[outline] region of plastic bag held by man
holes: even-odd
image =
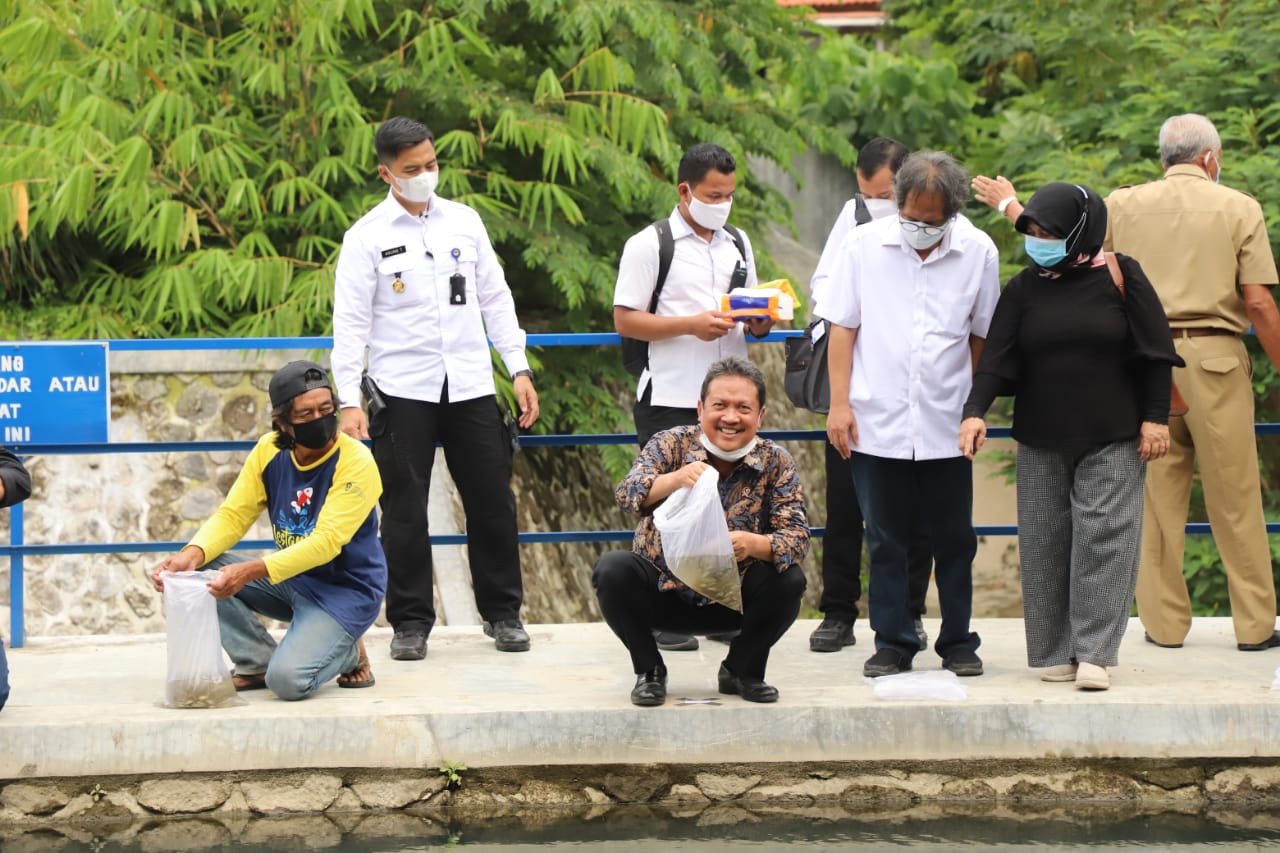
[[[208,587],[212,572],[162,572],[166,621],[168,668],[164,706],[174,708],[217,708],[245,704],[244,700],[237,696],[231,676],[223,658],[215,600]]]
[[[719,474],[711,467],[703,472],[694,486],[677,489],[655,510],[653,518],[660,535],[663,554],[670,572],[692,590],[728,608],[742,613],[741,580],[718,490]]]

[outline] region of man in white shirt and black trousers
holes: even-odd
[[[398,661],[423,659],[434,622],[433,570],[428,523],[428,494],[437,440],[461,497],[465,514],[472,582],[485,630],[500,651],[528,651],[530,642],[519,616],[523,598],[514,497],[511,487],[513,431],[497,401],[486,332],[511,375],[520,410],[518,424],[525,429],[536,421],[540,409],[512,296],[481,218],[470,207],[435,196],[439,172],[432,132],[420,122],[397,116],[382,123],[375,136],[379,177],[390,186],[388,196],[347,231],[337,263],[332,367],[340,403],[342,430],[357,438],[373,437],[373,451],[383,483],[381,534],[388,565],[387,616],[395,631],[390,656]],[[369,419],[360,406],[362,390],[369,402]],[[367,344],[368,379],[360,377]]]
[[[751,244],[745,233],[727,224],[736,185],[736,161],[728,150],[711,142],[692,145],[683,155],[677,170],[678,204],[667,219],[649,225],[628,239],[621,256],[614,298],[614,323],[619,335],[648,343],[647,366],[640,372],[633,415],[641,449],[657,431],[697,423],[702,380],[711,365],[728,356],[746,357],[746,333],[763,338],[773,326],[772,318],[736,322],[721,310],[720,297],[733,288],[754,286],[758,281]],[[669,632],[657,632],[658,646],[665,650],[696,650],[699,644],[695,637]],[[664,278],[661,273],[662,241],[668,240],[669,265]]]
[[[828,347],[830,394],[828,438],[842,456],[850,458],[858,500],[865,522],[870,565],[868,603],[877,651],[863,666],[864,676],[876,677],[910,670],[919,645],[909,604],[906,552],[913,519],[922,522],[932,547],[942,624],[934,645],[944,668],[963,676],[981,675],[980,637],[969,629],[972,610],[972,565],[977,543],[972,524],[972,468],[956,442],[963,407],[999,294],[999,260],[994,243],[961,214],[968,199],[968,174],[951,156],[940,151],[910,154],[894,179],[899,214],[857,228],[844,239],[833,274],[820,284],[814,298],[832,325]]]

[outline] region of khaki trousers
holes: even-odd
[[[1167,457],[1148,464],[1141,559],[1136,593],[1139,616],[1148,634],[1159,643],[1180,644],[1190,628],[1190,602],[1183,574],[1184,541],[1194,461],[1198,457],[1208,519],[1226,572],[1235,635],[1238,643],[1260,643],[1275,631],[1276,601],[1271,559],[1263,512],[1254,423],[1254,400],[1251,382],[1252,365],[1242,340],[1233,336],[1175,337],[1175,347],[1188,366],[1174,371],[1174,379],[1190,405],[1187,416],[1170,420],[1171,446]]]

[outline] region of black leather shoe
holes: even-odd
[[[1182,648],[1183,643],[1170,644],[1158,642],[1148,633],[1144,632],[1144,639],[1146,642],[1157,646],[1163,648],[1175,649]]]
[[[914,628],[918,641],[920,651],[927,650],[929,639],[928,634],[924,627],[922,619],[916,618],[914,621]]]
[[[1269,638],[1259,643],[1238,643],[1237,648],[1241,651],[1260,651],[1280,646],[1280,630],[1272,634]]]
[[[831,617],[826,617],[810,635],[809,642],[811,651],[818,652],[836,652],[847,646],[855,644],[856,640],[854,635],[852,623]]]
[[[638,675],[635,686],[631,692],[630,699],[633,704],[639,706],[659,706],[665,704],[666,694],[667,674],[664,669],[656,669]]]
[[[714,633],[707,633],[706,639],[725,644],[731,644],[733,640],[739,636],[740,630]]]
[[[696,637],[686,634],[655,630],[653,634],[659,649],[666,651],[690,651],[699,649],[699,642]]]
[[[510,619],[493,622],[484,621],[483,630],[485,635],[494,638],[497,650],[505,652],[524,652],[530,649],[530,638],[519,619]]]
[[[740,695],[744,700],[759,703],[772,703],[777,701],[779,696],[777,689],[760,680],[742,678],[734,674],[722,663],[719,669],[718,678],[718,689],[721,694],[730,695]]]
[[[981,676],[984,671],[983,663],[979,656],[974,651],[967,649],[958,649],[951,652],[943,661],[943,668],[952,672],[959,676]]]
[[[390,645],[390,657],[394,660],[406,661],[421,660],[427,655],[427,632],[417,629],[406,629],[404,630],[396,630]]]
[[[876,651],[874,655],[864,663],[863,671],[864,677],[878,677],[906,672],[912,670],[912,662],[893,649],[885,648]]]

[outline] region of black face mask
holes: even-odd
[[[337,434],[338,418],[336,411],[308,422],[291,424],[296,444],[309,449],[318,450],[324,448],[333,438]]]

